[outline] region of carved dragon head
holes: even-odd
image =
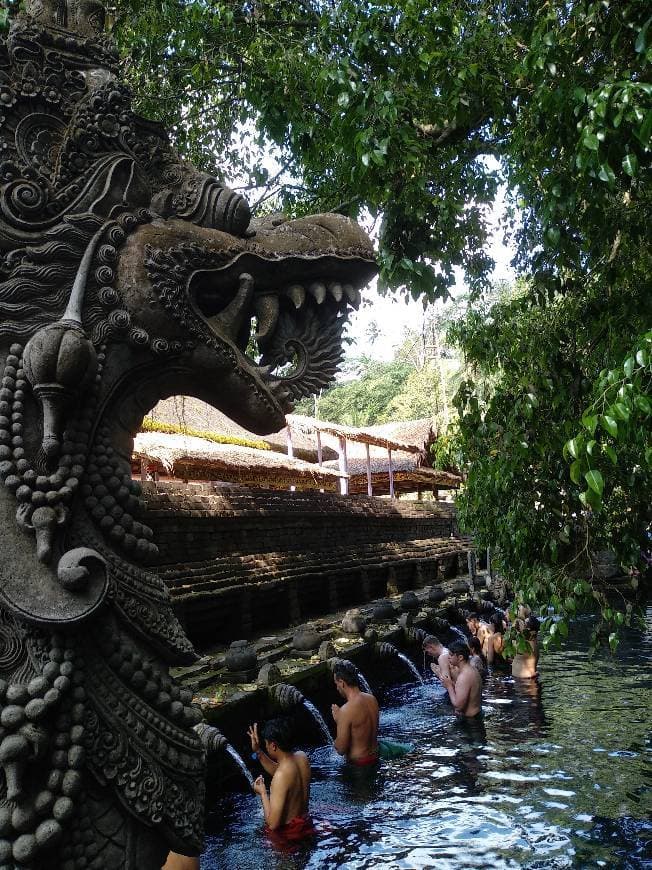
[[[347,311],[359,303],[360,288],[375,272],[370,239],[352,222],[337,215],[252,223],[246,200],[212,178],[179,161],[162,128],[133,114],[128,90],[119,82],[116,52],[103,35],[103,6],[93,0],[29,0],[0,47],[0,520],[0,758],[5,776],[0,792],[0,866],[44,867],[160,868],[168,848],[192,854],[201,844],[203,748],[192,728],[199,718],[189,693],[170,680],[167,666],[193,660],[193,651],[174,615],[160,579],[142,568],[157,552],[130,469],[133,434],[158,399],[181,392],[206,400],[258,434],[279,429],[294,399],[320,389],[332,379],[341,356],[341,333]]]

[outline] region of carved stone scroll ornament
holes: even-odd
[[[211,403],[248,428],[261,434],[281,428],[294,399],[318,390],[332,379],[341,356],[341,335],[348,311],[360,303],[359,289],[376,271],[369,239],[354,223],[338,215],[321,215],[290,222],[277,218],[251,224],[247,202],[216,180],[181,162],[171,148],[164,130],[134,114],[113,47],[103,33],[104,9],[96,0],[29,0],[0,45],[0,763],[0,868],[159,870],[169,849],[195,855],[202,846],[204,750],[194,728],[201,716],[189,693],[171,680],[169,667],[193,661],[194,652],[173,613],[162,581],[145,568],[158,554],[129,465],[134,433],[158,399],[184,392]]]

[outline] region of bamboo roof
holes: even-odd
[[[306,433],[317,432],[325,433],[337,437],[343,437],[350,441],[377,446],[382,448],[410,453],[420,453],[423,447],[390,437],[389,434],[375,432],[373,427],[362,428],[352,427],[320,420],[302,415],[288,414],[286,419],[293,432],[297,431]]]
[[[339,487],[340,472],[277,453],[228,444],[220,444],[196,437],[183,435],[171,435],[155,432],[141,432],[135,436],[133,454],[135,460],[145,460],[151,470],[162,472],[182,479],[215,480],[269,488],[284,488],[293,485],[300,489],[319,489],[334,490]]]

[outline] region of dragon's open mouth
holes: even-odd
[[[339,215],[320,215],[277,224],[257,225],[254,237],[226,244],[225,236],[167,223],[143,230],[146,272],[157,300],[194,340],[211,349],[233,370],[252,375],[259,391],[265,392],[276,413],[287,413],[295,400],[315,393],[327,386],[334,378],[342,357],[342,334],[349,312],[360,305],[361,290],[377,272],[371,242],[357,225]],[[171,230],[177,243],[173,246],[162,244]]]
[[[187,294],[193,306],[215,336],[229,341],[239,349],[250,366],[255,368],[284,410],[290,410],[294,401],[319,391],[332,381],[343,356],[342,333],[350,311],[358,308],[361,301],[360,288],[367,282],[375,267],[361,259],[303,258],[266,263],[250,256],[245,256],[223,269],[199,269],[188,277]]]

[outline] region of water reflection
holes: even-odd
[[[201,870],[297,870],[305,868],[375,868],[533,868],[640,868],[652,866],[652,827],[647,819],[652,808],[650,709],[652,698],[652,634],[630,633],[613,659],[607,656],[588,661],[585,643],[589,624],[580,623],[575,639],[565,649],[542,658],[541,681],[516,681],[503,674],[491,674],[485,687],[485,720],[470,729],[460,727],[440,687],[431,681],[423,685],[382,686],[382,674],[374,676],[382,709],[382,736],[417,744],[415,752],[372,769],[350,769],[327,747],[309,750],[313,768],[312,809],[319,835],[316,842],[290,855],[278,855],[261,835],[262,824],[254,795],[225,794],[209,813],[207,846]],[[652,608],[647,623],[652,630]]]

